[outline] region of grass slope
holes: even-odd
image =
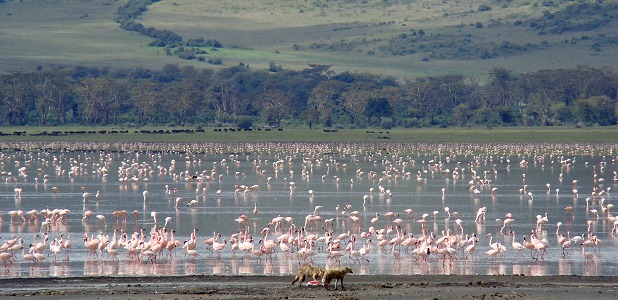
[[[159,69],[167,63],[178,63],[178,60],[166,56],[163,50],[145,46],[152,40],[136,33],[124,31],[113,20],[119,2],[107,0],[69,0],[47,1],[28,0],[0,2],[0,71],[21,70],[32,70],[38,66],[47,67],[51,65],[72,66],[80,65],[118,68],[123,67],[142,66]]]
[[[520,72],[573,67],[579,65],[602,66],[618,59],[617,37],[618,19],[613,19],[592,30],[540,35],[538,30],[530,27],[529,20],[543,18],[544,11],[558,12],[570,4],[582,2],[573,0],[540,1],[536,0],[473,0],[469,1],[441,0],[266,0],[247,1],[243,0],[216,1],[212,0],[164,0],[150,6],[140,21],[146,26],[171,30],[188,39],[201,37],[220,40],[226,48],[216,51],[208,49],[210,57],[221,59],[224,67],[244,62],[255,68],[266,69],[271,62],[289,69],[301,69],[312,63],[333,65],[335,71],[369,72],[403,78],[411,78],[416,76],[455,73],[475,75],[484,78],[492,67],[504,67]],[[151,39],[121,30],[113,21],[114,11],[125,1],[103,0],[65,0],[53,1],[31,0],[0,2],[0,54],[0,71],[54,64],[159,68],[168,63],[216,68],[204,62],[188,61],[165,55],[165,50],[146,46]],[[412,35],[421,30],[426,33],[424,37]],[[480,11],[480,5],[486,5],[490,10]],[[605,41],[599,41],[598,34],[604,34]]]

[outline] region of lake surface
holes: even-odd
[[[349,232],[355,238],[355,250],[370,246],[364,260],[355,261],[342,249],[339,263],[330,258],[325,246],[316,240],[313,244],[313,263],[323,266],[349,265],[357,274],[480,274],[577,275],[594,276],[618,274],[618,241],[612,231],[615,218],[611,211],[618,189],[615,145],[472,145],[288,144],[264,144],[233,145],[195,144],[121,144],[90,146],[34,147],[28,151],[4,151],[1,155],[0,205],[3,221],[0,225],[0,242],[23,239],[23,246],[0,275],[5,277],[42,276],[237,274],[289,275],[295,273],[299,265],[309,261],[299,257],[297,246],[291,245],[293,253],[276,252],[271,258],[231,250],[230,237],[246,228],[253,239],[254,249],[260,249],[263,228],[271,230],[266,239],[277,241],[276,237],[288,232],[289,222],[283,221],[280,229],[268,224],[277,216],[293,218],[295,226],[292,233],[304,226],[306,216],[313,214],[316,206],[323,206],[317,213],[323,221],[314,227],[308,224],[304,234],[322,236],[331,221],[334,237]],[[145,232],[145,243],[149,243],[151,229],[163,227],[168,217],[167,235],[173,230],[180,243],[170,258],[165,250],[154,261],[131,259],[126,249],[118,246],[116,259],[103,252],[93,256],[84,245],[84,236],[131,234]],[[359,233],[390,228],[385,236],[389,241],[401,230],[418,238],[424,235],[420,221],[426,213],[425,235],[435,234],[435,241],[450,231],[453,237],[478,236],[476,250],[469,258],[460,248],[452,260],[432,254],[428,263],[408,253],[403,246],[380,248],[377,233],[364,240]],[[66,218],[43,225],[43,217],[36,222],[18,217],[12,221],[9,212],[47,209],[70,209]],[[564,257],[557,235],[557,222],[563,223],[558,233],[588,239],[594,234],[603,246],[585,248],[594,258],[585,259],[580,244],[574,243]],[[532,258],[530,250],[514,251],[510,229],[520,244],[524,237],[547,238],[550,246],[542,258]],[[43,242],[45,231],[49,239],[42,253],[46,259],[35,264],[24,260],[22,251],[28,252],[30,244]],[[212,253],[204,242],[215,232],[222,235],[217,242],[228,242],[219,253]],[[54,257],[48,245],[61,239],[71,241],[70,253],[62,250]],[[181,244],[190,238],[196,228],[197,256],[187,255]],[[490,237],[506,247],[506,253],[488,257]],[[129,213],[126,223],[115,219],[113,212],[125,209]],[[486,220],[475,221],[478,210],[486,206]],[[500,230],[508,212],[514,220],[510,227]],[[360,231],[349,217],[353,211],[359,216]],[[537,215],[548,217],[537,231]],[[242,213],[249,219],[241,224],[236,220]],[[85,211],[91,211],[94,215],[83,220]],[[564,210],[566,206],[572,207],[572,215]],[[388,211],[396,215],[391,218],[384,216]],[[379,221],[371,223],[377,212]],[[350,239],[342,241],[343,249]]]

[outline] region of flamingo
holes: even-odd
[[[13,263],[12,258],[13,258],[12,254],[6,252],[2,252],[1,254],[0,252],[0,260],[2,261],[4,265],[5,271],[7,273],[9,272],[8,267],[9,266]]]
[[[227,240],[225,239],[224,238],[222,243],[220,243],[216,242],[216,240],[214,241],[212,246],[213,248],[218,254],[217,258],[219,258],[221,254],[221,252],[227,243]]]
[[[464,250],[464,251],[466,254],[465,260],[467,260],[468,256],[473,255],[474,251],[475,253],[477,239],[475,235],[472,239],[472,244],[467,246]]]
[[[582,250],[582,254],[585,259],[585,264],[592,263],[594,263],[594,254],[591,253],[585,250],[586,247],[582,244],[581,246]]]
[[[487,256],[491,256],[492,258],[492,264],[495,260],[495,258],[500,252],[500,251],[498,247],[494,248],[492,248],[486,252]],[[497,243],[498,245],[500,244],[498,243]]]
[[[187,255],[195,261],[197,260],[197,256],[199,256],[199,253],[194,249],[189,249],[189,244],[188,246],[189,241],[185,241],[185,246],[182,246],[186,248],[186,255]]]
[[[500,228],[500,233],[503,233],[503,230],[508,226],[510,231],[511,227],[511,224],[514,223],[515,219],[511,218],[509,213],[507,216],[502,222],[503,223],[501,229]]]
[[[213,232],[213,236],[204,240],[205,245],[206,243],[207,249],[211,252],[213,251],[210,249],[218,239],[219,238],[221,237],[221,234],[217,234],[216,232]]]
[[[28,253],[26,254],[25,252],[25,248],[22,248],[22,258],[26,261],[30,261],[34,263],[36,263],[36,260],[33,254],[33,246],[32,243],[29,247]]]
[[[517,251],[515,256],[516,258],[518,254],[519,255],[521,250],[526,249],[521,243],[515,241],[515,235],[514,231],[510,231],[510,232],[512,236],[512,248],[516,250]]]
[[[559,242],[560,246],[561,245],[563,253],[563,257],[567,256],[566,255],[565,249],[569,249],[571,247],[572,243],[571,239],[567,238],[563,238],[565,237],[561,234],[561,238],[562,238]],[[568,236],[568,231],[567,234]]]
[[[155,226],[157,223],[157,213],[156,211],[152,211],[151,214],[151,218],[152,216]]]

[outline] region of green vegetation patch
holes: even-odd
[[[379,47],[379,51],[394,55],[404,55],[420,53],[424,57],[435,59],[451,60],[488,59],[515,55],[536,50],[543,50],[547,49],[551,46],[548,42],[534,44],[532,43],[520,44],[505,40],[501,42],[487,41],[480,36],[481,32],[475,35],[470,34],[464,35],[453,35],[443,34],[429,35],[427,34],[419,35],[414,31],[410,34],[401,34],[397,37],[389,39],[387,43]]]
[[[445,1],[441,0],[361,0],[255,1],[135,0],[117,1],[103,0],[73,1],[8,0],[0,2],[0,39],[11,42],[0,43],[0,72],[55,67],[71,68],[80,65],[105,68],[161,68],[168,63],[214,70],[244,63],[256,68],[269,69],[273,61],[279,69],[301,70],[310,64],[329,64],[336,71],[365,72],[394,76],[403,81],[423,75],[467,74],[486,78],[493,67],[503,67],[522,72],[532,72],[549,68],[572,68],[578,65],[605,66],[615,57],[617,40],[616,1],[576,0]],[[413,29],[419,34],[421,29],[428,33],[422,39],[412,34]],[[214,52],[221,47],[244,50]]]
[[[256,142],[352,142],[372,143],[441,143],[445,142],[460,143],[537,143],[598,144],[615,143],[618,139],[618,128],[613,127],[605,128],[501,128],[487,129],[483,128],[405,129],[382,130],[378,129],[338,130],[333,131],[298,129],[248,131],[236,130],[217,131],[213,128],[206,128],[203,132],[198,132],[193,128],[152,128],[130,129],[119,127],[87,127],[73,126],[71,127],[53,127],[43,128],[19,127],[1,128],[4,135],[0,135],[0,142],[49,142],[53,141],[64,142],[178,142],[195,143],[206,142],[229,143]],[[51,133],[59,131],[59,135],[40,134],[44,132]]]
[[[591,31],[603,27],[607,27],[611,23],[616,24],[618,17],[618,3],[607,1],[602,3],[579,3],[570,5],[563,9],[553,12],[545,11],[543,16],[538,18],[533,19],[527,22],[531,28],[535,29],[541,34],[549,33],[554,34],[560,34],[574,32],[582,32]]]

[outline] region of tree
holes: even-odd
[[[32,96],[29,79],[26,74],[14,72],[6,77],[3,83],[4,87],[4,91],[3,95],[4,101],[3,105],[4,117],[7,122],[12,125],[23,125],[27,123],[28,104],[31,103]]]
[[[118,82],[109,78],[87,78],[81,81],[81,86],[77,89],[80,96],[80,105],[83,121],[88,124],[96,124],[101,123],[105,125],[109,124],[110,115],[114,121],[125,95],[125,87]]]
[[[184,126],[187,122],[187,118],[195,114],[196,110],[200,105],[202,94],[196,89],[194,84],[190,81],[175,83],[170,85],[164,89],[164,95],[168,102],[169,111],[170,111],[176,120],[176,124]]]
[[[616,120],[615,109],[616,101],[613,100],[606,96],[596,96],[594,97],[577,99],[574,104],[577,114],[581,121],[589,125],[596,123],[602,126],[616,125]]]
[[[521,99],[518,104],[518,108],[522,109],[529,116],[530,124],[524,124],[527,125],[549,125],[549,120],[551,112],[551,105],[561,100],[561,96],[553,82],[556,78],[550,74],[543,72],[536,72],[538,73],[524,75],[520,80],[522,94]]]
[[[49,78],[51,75],[46,71],[40,71],[42,72],[33,73],[31,80],[31,88],[33,95],[37,117],[38,124],[46,124],[49,113],[52,109],[51,90],[49,82]]]
[[[230,91],[231,90],[230,83],[226,80],[219,80],[213,84],[210,88],[208,92],[208,97],[210,105],[215,111],[215,122],[219,123],[223,123],[227,122],[227,112],[230,101],[231,96]]]
[[[306,121],[310,129],[312,129],[314,121],[318,119],[319,115],[317,111],[314,107],[309,107],[301,113],[301,119]]]
[[[236,124],[238,129],[244,129],[242,130],[250,129],[252,128],[254,120],[252,117],[248,116],[239,116]]]
[[[252,73],[240,68],[241,71],[231,74],[229,78],[221,78],[220,76],[213,80],[206,93],[206,99],[208,100],[209,106],[214,113],[214,118],[216,122],[229,123],[227,122],[237,123],[238,117],[250,110],[256,95],[262,92],[262,90],[253,86],[262,84],[258,82],[254,83]],[[231,121],[229,118],[231,114]]]
[[[495,68],[490,71],[489,82],[487,86],[487,94],[489,107],[503,106],[507,107],[513,105],[512,101],[517,98],[517,92],[515,88],[517,79],[517,77],[513,75],[513,71],[502,68]]]
[[[368,121],[375,125],[404,124],[408,127],[438,125],[443,126],[476,124],[489,126],[502,125],[552,125],[578,123],[606,125],[616,123],[615,103],[618,98],[618,74],[611,68],[580,67],[562,70],[544,70],[522,74],[500,68],[493,69],[489,81],[481,87],[477,78],[458,75],[422,77],[400,84],[394,78],[361,73],[344,72],[336,75],[325,65],[313,65],[308,69],[299,71],[283,70],[273,73],[262,70],[252,70],[245,63],[214,72],[186,66],[167,65],[160,71],[137,69],[114,69],[77,66],[73,69],[45,69],[41,67],[34,71],[18,71],[0,75],[0,123],[9,125],[60,124],[70,123],[93,124],[115,123],[119,114],[141,125],[173,122],[179,124],[217,122],[238,124],[239,117],[246,116],[278,126],[284,119],[305,121],[311,129],[315,123],[329,126],[333,123],[363,125]]]
[[[334,74],[334,71],[330,70],[331,65],[309,64],[310,69],[305,69],[301,71],[301,74],[306,77],[312,80],[321,81],[328,80],[328,78]]]
[[[332,116],[331,116],[335,100],[339,95],[344,85],[344,84],[338,81],[330,80],[321,82],[316,86],[312,90],[308,105],[308,107],[314,109],[316,113],[311,115],[317,116],[313,122],[318,124],[318,117],[325,123],[327,123],[327,120],[332,120]]]
[[[261,96],[263,105],[262,108],[262,113],[263,117],[268,124],[274,126],[280,126],[280,122],[287,114],[289,110],[289,105],[290,101],[288,97],[282,91],[276,90],[269,90]]]
[[[553,119],[558,121],[562,124],[573,124],[577,122],[577,116],[573,111],[572,106],[568,106],[563,102],[558,102],[551,105],[550,110],[552,118]]]
[[[368,90],[362,89],[357,84],[357,87],[351,90],[345,92],[340,96],[343,100],[343,105],[349,113],[353,124],[358,125],[361,118],[367,107],[369,99],[373,96],[372,92]]]
[[[158,72],[157,76],[157,80],[161,83],[169,83],[173,81],[178,81],[180,78],[180,69],[178,65],[172,64],[166,64],[160,72]]]
[[[145,125],[150,121],[154,126],[157,112],[162,108],[160,104],[162,97],[161,87],[159,83],[150,81],[142,81],[135,86],[132,91],[132,97],[134,106],[137,113],[136,114],[138,118],[137,123],[141,125]]]
[[[395,111],[399,109],[403,109],[405,107],[401,107],[402,91],[401,87],[397,86],[383,85],[373,94],[376,94],[383,98],[384,98],[388,101],[391,108]],[[393,117],[395,114],[393,112]]]
[[[50,97],[52,104],[52,111],[59,123],[64,125],[66,122],[66,114],[70,105],[74,99],[75,95],[75,91],[74,88],[75,84],[68,71],[54,71],[48,79],[48,81],[50,92]]]
[[[428,123],[431,125],[435,125],[438,116],[453,108],[452,93],[449,89],[448,81],[444,81],[441,77],[422,77],[413,82],[409,82],[405,87],[412,102],[413,110],[417,113],[416,117],[428,119]]]
[[[470,120],[473,116],[473,111],[471,110],[469,105],[465,103],[463,103],[456,106],[453,110],[453,118],[456,123],[460,126],[464,126],[468,124]]]
[[[377,118],[378,125],[381,121],[382,117],[387,117],[391,116],[393,112],[392,108],[387,100],[383,98],[375,98],[369,100],[367,106],[365,110],[365,114],[368,118],[368,122],[371,123],[371,118],[373,117]]]
[[[528,98],[528,102],[526,105],[524,110],[526,114],[532,116],[535,121],[531,124],[525,124],[528,125],[543,125],[541,126],[549,125],[548,121],[550,114],[550,110],[551,106],[555,101],[551,98],[551,94],[547,90],[541,89],[532,94]]]

